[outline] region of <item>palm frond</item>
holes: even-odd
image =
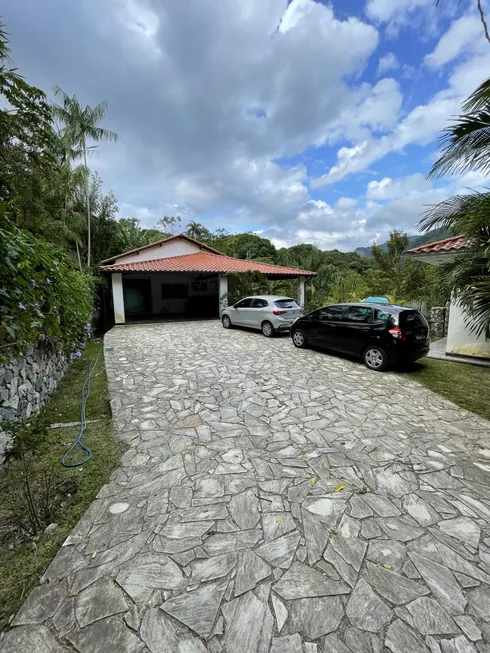
[[[443,201],[427,210],[419,224],[422,230],[428,231],[434,228],[440,227],[457,235],[463,233],[468,241],[490,239],[490,192],[474,192],[464,195],[457,195]]]

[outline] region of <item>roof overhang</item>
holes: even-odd
[[[413,259],[432,265],[439,266],[452,260],[453,260],[460,251],[461,250],[453,250],[451,251],[441,251],[421,253],[412,253],[408,252],[409,256]]]

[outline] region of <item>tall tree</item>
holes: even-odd
[[[0,23],[0,202],[4,203],[8,217],[19,226],[40,230],[46,217],[44,185],[51,173],[54,164],[53,149],[55,135],[52,125],[52,113],[43,91],[27,83],[11,65],[8,39],[2,23]]]
[[[88,140],[99,142],[103,140],[116,141],[118,137],[116,133],[98,126],[105,116],[107,109],[107,102],[103,101],[93,108],[88,105],[83,107],[75,95],[71,97],[64,92],[59,86],[54,86],[54,94],[61,100],[61,104],[55,104],[53,108],[54,114],[64,125],[62,132],[71,144],[77,148],[75,155],[83,157],[84,165],[87,170],[87,151],[96,146],[88,146]],[[86,190],[87,238],[87,266],[91,267],[91,218],[89,182],[87,178]]]
[[[157,221],[157,225],[161,228],[164,233],[169,236],[175,235],[175,234],[180,228],[182,220],[181,216],[167,216],[165,215]]]

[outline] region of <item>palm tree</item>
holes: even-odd
[[[486,338],[490,338],[490,193],[473,192],[467,195],[454,196],[429,209],[421,222],[421,226],[426,231],[438,226],[457,234],[465,234],[465,249],[450,262],[444,265],[443,269],[450,275],[451,286],[458,300],[468,316],[467,322],[470,329],[478,335],[484,333]]]
[[[57,165],[56,174],[53,180],[53,187],[47,191],[47,196],[52,198],[59,197],[58,204],[59,208],[57,216],[62,225],[58,237],[62,240],[66,241],[75,245],[78,263],[80,271],[83,269],[80,251],[80,247],[82,244],[82,236],[84,229],[84,221],[83,216],[77,209],[76,196],[80,189],[85,187],[88,176],[88,172],[84,165],[79,165],[73,168],[70,163],[70,157],[62,157],[61,162]]]
[[[209,237],[210,233],[208,229],[203,225],[195,221],[191,221],[186,228],[186,235],[195,239],[196,240],[204,240]]]
[[[54,86],[54,93],[61,101],[61,105],[55,104],[53,108],[54,115],[65,125],[61,133],[74,148],[74,157],[82,156],[85,167],[88,171],[87,160],[87,149],[93,149],[94,146],[87,147],[88,138],[98,143],[103,140],[117,141],[117,134],[111,131],[97,126],[103,119],[107,110],[107,102],[103,101],[93,108],[89,106],[82,106],[76,96],[69,97],[59,86]],[[91,266],[91,218],[88,174],[85,187],[87,219],[87,267]]]
[[[428,176],[430,178],[438,177],[448,173],[463,173],[472,170],[477,170],[485,174],[490,171],[490,79],[486,79],[463,104],[464,114],[459,116],[458,120],[451,126],[444,130],[439,141],[443,151],[442,155],[434,164]]]

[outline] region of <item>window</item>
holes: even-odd
[[[278,300],[274,301],[275,306],[276,306],[281,309],[296,309],[300,308],[298,304],[296,303],[294,299],[280,299],[282,300]]]
[[[321,321],[341,321],[343,317],[345,309],[343,306],[330,306],[319,310],[315,315],[315,318]]]
[[[345,319],[346,321],[354,323],[368,323],[371,321],[372,313],[372,309],[368,307],[352,307],[348,309]]]
[[[263,299],[254,299],[252,305],[253,308],[264,308],[268,306],[268,304],[267,300]]]
[[[390,313],[383,311],[379,309],[375,309],[375,322],[381,322],[385,323],[388,322],[391,316]]]
[[[161,299],[188,299],[188,285],[185,283],[172,283],[170,284],[161,284]]]
[[[248,299],[244,299],[238,302],[234,305],[234,308],[247,308],[251,306],[253,300],[250,298],[246,298]]]
[[[426,319],[421,312],[415,311],[406,310],[401,312],[400,317],[400,325],[406,328],[413,328],[422,327],[428,330],[429,326]]]

